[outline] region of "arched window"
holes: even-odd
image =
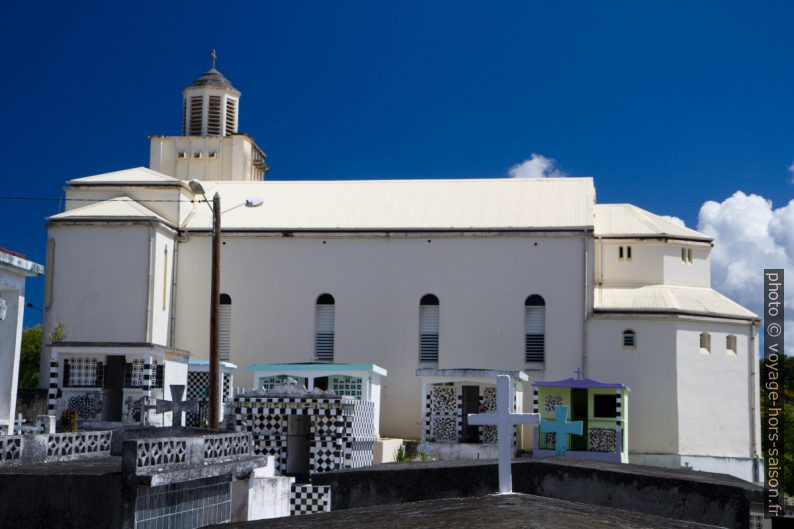
[[[326,293],[319,296],[316,303],[316,325],[315,348],[315,356],[316,360],[332,362],[334,359],[334,317],[335,301],[332,295]]]
[[[709,333],[704,332],[700,334],[700,351],[704,353],[711,353],[711,337]]]
[[[438,362],[439,335],[439,300],[434,294],[427,294],[420,299],[419,323],[420,333],[420,361],[427,361]]]
[[[221,293],[219,297],[220,310],[219,311],[219,356],[220,360],[226,361],[230,360],[231,321],[231,312],[232,302],[231,297],[227,294]]]
[[[631,330],[626,330],[622,332],[623,338],[623,348],[636,348],[636,335],[635,331]]]
[[[540,295],[534,294],[528,297],[525,302],[525,362],[542,362],[545,358],[545,301]]]

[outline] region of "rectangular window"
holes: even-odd
[[[420,361],[429,361],[438,362],[439,338],[439,305],[420,305]]]
[[[202,135],[203,100],[203,96],[194,96],[190,98],[189,136],[198,136]]]
[[[236,121],[237,101],[231,98],[227,98],[226,103],[226,116],[225,131],[225,135],[229,135],[233,134],[237,132]]]
[[[219,317],[219,354],[220,360],[226,361],[230,360],[231,321],[231,311],[232,305],[230,304],[220,304]]]
[[[316,327],[315,356],[317,360],[326,361],[333,361],[334,357],[334,311],[335,305],[331,304],[316,304]]]
[[[619,260],[623,260],[624,258],[624,248],[625,247],[621,246],[619,248]]]
[[[601,395],[595,394],[593,398],[594,409],[593,413],[594,417],[607,418],[616,418],[617,416],[616,395]]]
[[[632,260],[632,248],[631,246],[627,246],[626,249],[626,256],[627,260]]]
[[[701,352],[710,353],[711,345],[711,338],[709,333],[700,333],[700,348]]]
[[[545,358],[545,306],[525,306],[525,362],[543,362]]]
[[[221,96],[211,96],[209,98],[208,111],[207,134],[210,135],[221,135]]]
[[[737,350],[737,339],[735,335],[728,335],[726,338],[726,352],[730,354],[736,354]]]

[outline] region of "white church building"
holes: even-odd
[[[236,366],[235,385],[259,388],[255,365],[317,362],[379,366],[389,374],[381,380],[380,435],[415,439],[424,436],[424,386],[454,373],[510,373],[520,386],[523,410],[532,410],[531,382],[566,379],[579,369],[587,378],[630,387],[630,462],[668,466],[687,466],[757,480],[760,448],[757,316],[710,288],[711,238],[629,204],[598,204],[592,178],[355,181],[267,181],[265,155],[249,135],[238,133],[240,94],[214,67],[184,90],[183,135],[151,137],[150,166],[68,180],[64,212],[49,217],[44,335],[59,321],[67,327],[70,342],[45,347],[41,380],[47,381],[53,364],[53,406],[67,383],[63,359],[71,358],[74,365],[114,356],[119,381],[125,363],[138,362],[138,393],[154,390],[157,364],[183,378],[186,361],[208,359],[212,212],[187,182],[199,178],[209,197],[218,192],[222,206],[222,355]],[[95,377],[89,383],[100,389],[103,382]]]

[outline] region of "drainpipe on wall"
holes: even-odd
[[[583,318],[582,322],[583,326],[582,331],[582,366],[583,376],[587,378],[587,327],[588,323],[587,319],[588,313],[588,287],[587,268],[588,260],[587,237],[582,237],[584,254],[583,259]]]
[[[759,466],[760,462],[758,455],[758,448],[756,442],[756,415],[757,411],[756,404],[756,400],[759,390],[756,386],[756,366],[758,363],[758,356],[755,351],[756,347],[756,334],[758,325],[754,321],[750,323],[750,345],[748,349],[749,375],[748,389],[750,410],[750,423],[751,451],[750,456],[753,460],[753,482],[759,483],[761,474]]]

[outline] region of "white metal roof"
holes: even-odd
[[[144,218],[155,219],[167,223],[164,218],[152,211],[133,199],[127,196],[120,196],[104,201],[92,203],[49,217],[48,220],[63,220],[78,219],[101,218]]]
[[[203,182],[208,197],[220,192],[223,213],[222,224],[224,229],[325,230],[421,230],[592,229],[595,194],[592,178],[550,178],[542,179],[394,180],[219,182]],[[185,228],[206,229],[211,225],[210,209],[202,206],[196,209]],[[255,208],[244,207],[245,200],[253,197],[260,197],[264,204]]]
[[[145,185],[162,184],[183,185],[182,181],[178,179],[144,167],[134,168],[96,175],[74,179],[67,182],[70,185],[115,184]]]
[[[672,285],[652,285],[636,287],[595,287],[594,309],[603,311],[692,313],[716,317],[725,317],[747,319],[758,319],[757,315],[714,290],[706,287],[695,287]]]
[[[39,276],[44,274],[44,269],[42,265],[29,260],[13,252],[0,248],[0,267],[7,267],[11,269],[16,273],[26,276]]]
[[[647,237],[651,236],[690,239],[710,242],[712,239],[706,235],[691,229],[680,226],[662,217],[630,204],[597,204],[594,209],[595,214],[594,231],[595,236],[606,237]]]

